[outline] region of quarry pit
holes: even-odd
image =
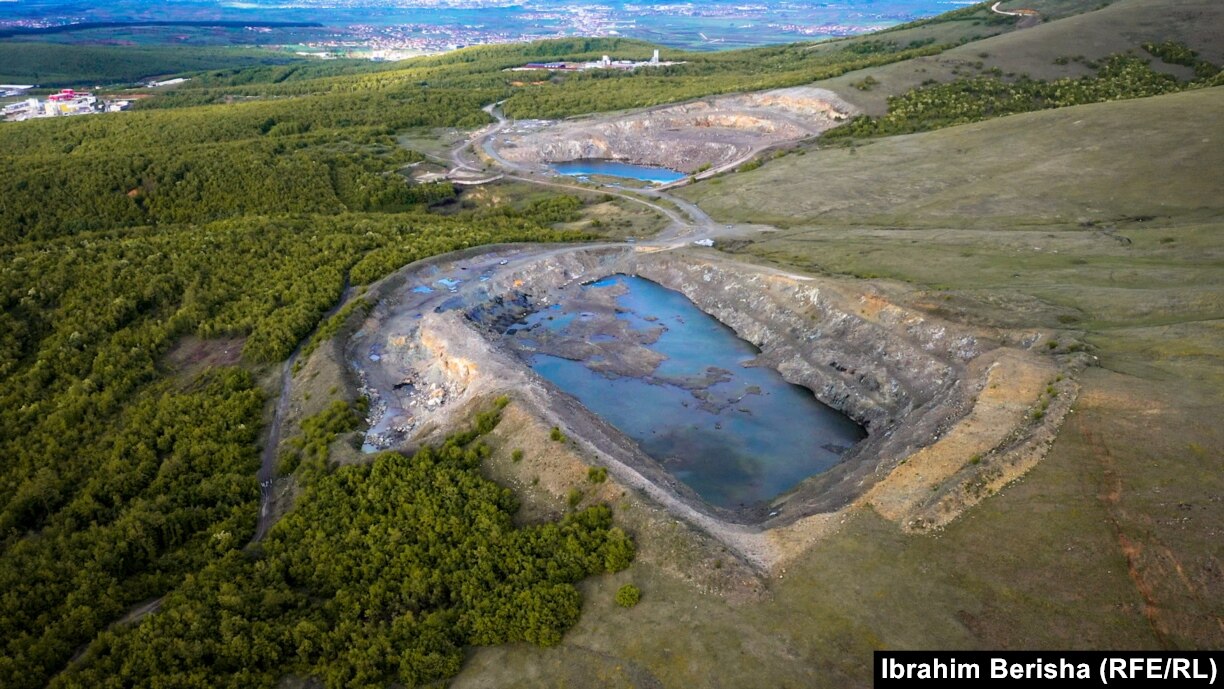
[[[615,160],[637,165],[665,168],[685,173],[716,172],[739,164],[767,148],[806,139],[840,124],[858,111],[831,91],[807,86],[723,96],[615,115],[573,119],[559,122],[520,121],[501,131],[491,144],[496,157],[512,165],[534,167],[579,160]]]
[[[612,480],[716,539],[751,565],[768,571],[791,559],[838,525],[848,509],[865,503],[906,530],[938,529],[1033,466],[1045,454],[1076,392],[1075,382],[1050,357],[1037,353],[1045,334],[967,327],[903,306],[901,295],[880,284],[805,276],[733,261],[706,250],[620,245],[502,248],[408,266],[378,287],[374,309],[344,346],[344,354],[372,403],[365,450],[408,450],[437,440],[464,422],[471,410],[495,396],[508,394],[542,424],[560,429],[592,466],[604,466]],[[539,314],[570,299],[575,291],[612,276],[636,276],[679,293],[759,350],[744,366],[767,368],[863,428],[863,440],[838,450],[835,463],[774,496],[744,504],[722,504],[706,499],[626,433],[531,368],[530,355],[541,347],[534,334],[526,345],[517,338]],[[591,365],[593,346],[624,332],[585,329],[578,337],[543,345],[550,355]],[[640,349],[603,374],[609,378],[648,377],[658,363]]]

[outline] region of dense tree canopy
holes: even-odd
[[[245,336],[244,356],[252,362],[284,359],[339,297],[348,274],[370,280],[417,258],[488,242],[559,239],[565,237],[520,214],[446,217],[417,212],[401,214],[360,214],[242,217],[208,224],[114,230],[0,248],[0,448],[5,460],[0,480],[0,578],[5,584],[0,615],[7,650],[0,664],[0,685],[39,686],[41,674],[59,667],[79,644],[134,602],[161,592],[217,554],[217,544],[236,549],[250,537],[256,510],[256,440],[261,414],[260,394],[240,372],[202,380],[183,390],[164,381],[163,354],[184,334]],[[187,471],[180,495],[167,481]],[[220,529],[233,537],[213,540]]]
[[[464,646],[519,641],[552,646],[577,619],[582,601],[573,584],[589,575],[626,568],[633,555],[633,542],[612,524],[609,508],[600,506],[573,513],[558,522],[519,528],[511,522],[517,505],[510,491],[480,477],[478,466],[489,450],[470,432],[453,437],[439,449],[423,449],[411,457],[386,452],[367,465],[313,474],[297,508],[274,527],[259,553],[229,552],[171,593],[157,612],[137,625],[104,632],[75,667],[51,684],[55,687],[165,686],[182,687],[270,687],[286,673],[314,675],[333,688],[381,687],[394,680],[410,687],[455,675],[461,664]]]
[[[572,198],[505,210],[456,204],[450,184],[414,185],[400,171],[421,157],[400,147],[393,136],[403,128],[485,121],[479,107],[493,98],[487,91],[412,87],[389,94],[372,87],[356,93],[321,93],[200,107],[175,107],[112,115],[0,124],[0,316],[0,687],[39,687],[63,668],[76,650],[138,603],[200,578],[216,562],[235,563],[254,530],[259,493],[256,477],[264,395],[248,371],[285,358],[308,336],[349,284],[366,284],[416,259],[486,243],[577,238],[548,226],[575,213]],[[244,368],[175,376],[166,355],[185,336],[238,338]],[[437,203],[463,209],[435,213]]]
[[[262,65],[302,64],[306,61],[296,56],[252,49],[145,46],[112,46],[39,43],[28,40],[2,40],[0,44],[0,83],[34,84],[45,87],[104,85],[135,82],[148,77],[223,67],[238,69]]]

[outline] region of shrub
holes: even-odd
[[[279,454],[276,467],[278,476],[286,476],[293,473],[301,463],[302,457],[300,453],[291,450],[289,451],[283,451]]]
[[[550,435],[550,439],[556,442],[565,442],[567,438],[560,428],[555,426],[551,428]]]
[[[591,467],[588,471],[588,478],[592,483],[599,484],[605,482],[607,478],[607,469],[604,467]]]
[[[855,88],[862,91],[869,91],[876,85],[880,83],[877,79],[870,75],[862,80],[851,84]]]
[[[615,595],[615,602],[622,607],[626,608],[630,608],[634,606],[640,601],[641,593],[637,587],[631,584],[626,584],[619,589]]]
[[[570,507],[576,507],[582,500],[585,492],[578,488],[573,488],[568,492],[567,501]]]
[[[511,457],[513,462],[517,463],[523,459],[524,455],[524,451],[521,449],[515,449],[512,453]]]

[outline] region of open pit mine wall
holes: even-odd
[[[562,253],[538,262],[513,275],[513,289],[530,294],[537,303],[546,303],[552,290],[588,282],[616,273],[636,274],[683,293],[699,307],[763,350],[758,361],[779,371],[786,380],[812,390],[817,398],[851,417],[868,429],[869,437],[847,453],[838,467],[809,480],[780,502],[792,502],[806,513],[835,509],[847,504],[910,453],[926,445],[969,410],[978,384],[967,375],[967,364],[981,353],[996,346],[973,333],[895,305],[865,286],[857,294],[833,281],[792,277],[764,269],[674,252],[649,253],[617,248]]]
[[[780,143],[798,141],[833,127],[858,111],[830,91],[805,87],[730,96],[660,107],[632,114],[601,117],[563,122],[523,135],[507,137],[499,147],[499,154],[508,160],[524,164],[553,163],[584,159],[613,159],[635,164],[666,167],[688,173],[707,167],[720,167],[743,159],[761,148]]]
[[[514,162],[530,164],[538,162],[554,163],[587,159],[611,159],[639,165],[663,167],[689,173],[705,166],[715,167],[731,163],[748,155],[752,149],[750,144],[725,141],[708,141],[691,138],[669,137],[654,138],[641,131],[630,122],[623,125],[605,125],[590,132],[576,133],[564,132],[554,136],[542,136],[528,145],[505,145],[498,151],[502,156]]]
[[[508,159],[523,163],[546,162],[551,163],[582,159],[614,159],[636,164],[667,167],[685,172],[692,172],[704,166],[720,166],[736,161],[750,154],[755,146],[777,141],[798,140],[810,135],[808,131],[790,122],[742,113],[713,112],[702,114],[710,106],[694,104],[666,111],[609,122],[565,124],[536,134],[503,148],[500,153]]]

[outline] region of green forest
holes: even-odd
[[[409,688],[455,675],[461,666],[464,647],[521,641],[552,646],[577,619],[582,602],[574,583],[588,576],[625,569],[634,555],[633,542],[613,524],[606,505],[571,513],[558,522],[517,528],[511,521],[518,504],[510,491],[480,477],[478,467],[490,450],[478,437],[496,424],[496,412],[485,412],[474,430],[453,436],[440,448],[424,448],[411,457],[385,452],[368,464],[328,471],[320,465],[308,472],[299,507],[275,525],[268,538],[252,551],[229,550],[174,590],[144,623],[102,633],[71,671],[57,677],[50,686],[90,688],[142,685],[176,687],[271,687],[286,674],[318,676],[328,688],[381,687],[394,680]],[[217,527],[208,538],[217,542],[235,538],[228,529]]]
[[[224,48],[172,47],[122,47],[44,43],[21,40],[0,40],[0,83],[34,84],[46,88],[124,84],[131,83],[157,76],[223,68],[239,69],[264,65],[279,65],[305,62],[296,56],[278,54],[264,50]]]
[[[153,108],[128,114],[0,124],[0,329],[0,671],[0,687],[40,687],[62,671],[74,654],[134,606],[174,591],[195,596],[192,585],[240,566],[255,566],[245,549],[254,531],[260,492],[256,477],[266,393],[256,381],[266,365],[282,361],[313,332],[349,285],[364,285],[420,258],[487,243],[575,240],[581,235],[553,230],[550,224],[572,218],[579,203],[566,197],[511,208],[458,204],[450,184],[414,185],[400,172],[421,157],[398,146],[393,135],[407,128],[477,124],[497,91],[411,88],[396,92],[326,93],[203,107]],[[239,338],[242,365],[184,378],[166,363],[168,353],[186,336]],[[467,636],[439,641],[438,667],[452,668]],[[396,676],[443,676],[423,666],[395,671]],[[539,628],[505,633],[552,639]],[[484,639],[495,633],[486,626],[467,631]],[[153,681],[128,673],[125,683]]]
[[[211,559],[242,546],[252,533],[258,497],[255,475],[262,394],[244,371],[211,374],[185,385],[168,379],[161,359],[184,334],[244,336],[243,358],[253,363],[284,360],[338,299],[347,281],[367,282],[418,258],[489,242],[570,239],[524,215],[441,216],[421,212],[241,217],[206,224],[112,230],[0,247],[0,299],[0,424],[5,462],[0,481],[0,531],[4,536],[0,570],[0,623],[6,648],[0,663],[0,685],[37,686],[82,643],[137,601],[163,593]],[[222,530],[233,538],[215,539]]]
[[[651,70],[563,73],[503,71],[532,61],[562,59],[578,61],[598,59],[604,53],[627,59],[647,59],[656,45],[625,39],[564,39],[508,46],[478,47],[395,65],[372,65],[365,67],[332,63],[262,67],[245,70],[215,70],[194,74],[192,81],[158,98],[139,102],[139,109],[178,108],[239,100],[256,100],[292,111],[294,102],[275,103],[282,99],[311,96],[311,104],[353,105],[345,110],[355,124],[374,124],[369,118],[388,103],[416,101],[428,94],[432,102],[439,92],[476,95],[483,105],[507,98],[505,113],[514,118],[542,117],[547,118],[660,104],[717,94],[797,85],[867,67],[937,53],[950,46],[924,41],[908,42],[856,39],[819,44],[793,44],[719,53],[689,53],[664,49],[663,59],[685,63]],[[489,120],[482,112],[458,107],[451,113],[459,117],[459,126],[476,126]],[[414,126],[395,117],[390,126]]]

